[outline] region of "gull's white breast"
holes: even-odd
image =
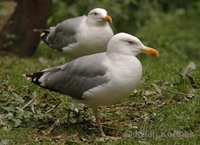
[[[136,57],[132,56],[128,57],[127,56],[125,57],[118,57],[119,61],[106,61],[105,64],[109,71],[108,71],[106,75],[110,78],[109,82],[98,86],[87,91],[83,94],[83,98],[86,100],[82,100],[83,103],[92,105],[96,106],[101,105],[109,105],[117,102],[123,99],[124,98],[129,96],[136,87],[140,80],[142,75],[142,67],[140,62]]]

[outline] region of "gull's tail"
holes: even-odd
[[[40,72],[36,72],[28,74],[22,74],[22,76],[23,76],[28,80],[37,85],[43,88],[54,91],[59,92],[56,88],[57,87],[55,87],[58,81],[57,80],[57,74],[55,78],[54,75],[54,74],[58,72],[59,73],[62,68],[62,66],[58,66],[56,67],[48,68],[44,70],[43,70]]]
[[[49,42],[48,39],[48,37],[51,31],[52,28],[53,30],[53,27],[49,28],[51,29],[33,29],[34,32],[41,33],[40,36],[40,37],[44,43],[45,43],[49,46],[53,48]]]

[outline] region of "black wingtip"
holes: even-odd
[[[28,74],[24,74],[21,76],[27,77],[25,78],[35,84],[39,85],[42,83],[40,82],[39,81],[40,77],[45,73],[43,72],[35,72],[37,73]]]
[[[47,40],[45,40],[46,38],[50,32],[50,30],[48,29],[33,29],[33,31],[37,33],[41,33],[40,36],[44,42],[45,41]]]
[[[45,72],[35,72],[37,73],[27,74],[22,74],[22,76],[23,76],[28,80],[35,84],[40,86],[41,87],[52,91],[59,92],[58,90],[52,87],[41,85],[42,81],[41,83],[39,80],[44,73]]]

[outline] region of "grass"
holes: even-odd
[[[42,43],[33,58],[20,58],[11,54],[0,56],[0,81],[1,79],[0,90],[1,94],[0,99],[0,144],[82,144],[177,144],[198,144],[200,141],[200,88],[200,69],[199,56],[200,36],[198,32],[200,26],[196,21],[200,14],[189,12],[181,14],[160,14],[150,21],[137,32],[137,36],[147,45],[158,49],[161,58],[157,59],[147,56],[140,55],[139,57],[143,65],[143,77],[141,82],[137,89],[129,97],[118,103],[113,105],[100,108],[103,125],[105,131],[107,135],[118,136],[123,137],[118,141],[104,140],[98,137],[97,127],[90,107],[78,103],[75,109],[79,109],[69,114],[69,110],[73,107],[72,99],[68,97],[42,89],[26,81],[20,74],[28,72],[34,72],[45,68],[62,64],[68,61],[64,55],[55,52]],[[191,60],[196,64],[196,70],[191,74],[196,86],[192,86],[191,82],[186,76],[182,79],[179,75],[185,68]]]

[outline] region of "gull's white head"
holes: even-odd
[[[126,33],[119,33],[115,35],[114,35],[111,39],[108,44],[107,51],[107,53],[115,53],[127,55],[132,55],[136,56],[137,54],[142,53],[150,54],[152,56],[159,57],[159,53],[154,49],[149,47],[147,47],[136,37]]]
[[[107,11],[104,9],[100,8],[96,8],[92,10],[88,13],[87,20],[89,23],[95,23],[93,24],[99,23],[97,24],[101,23],[99,24],[104,24],[108,22],[112,22],[112,18],[111,17],[107,15]]]

